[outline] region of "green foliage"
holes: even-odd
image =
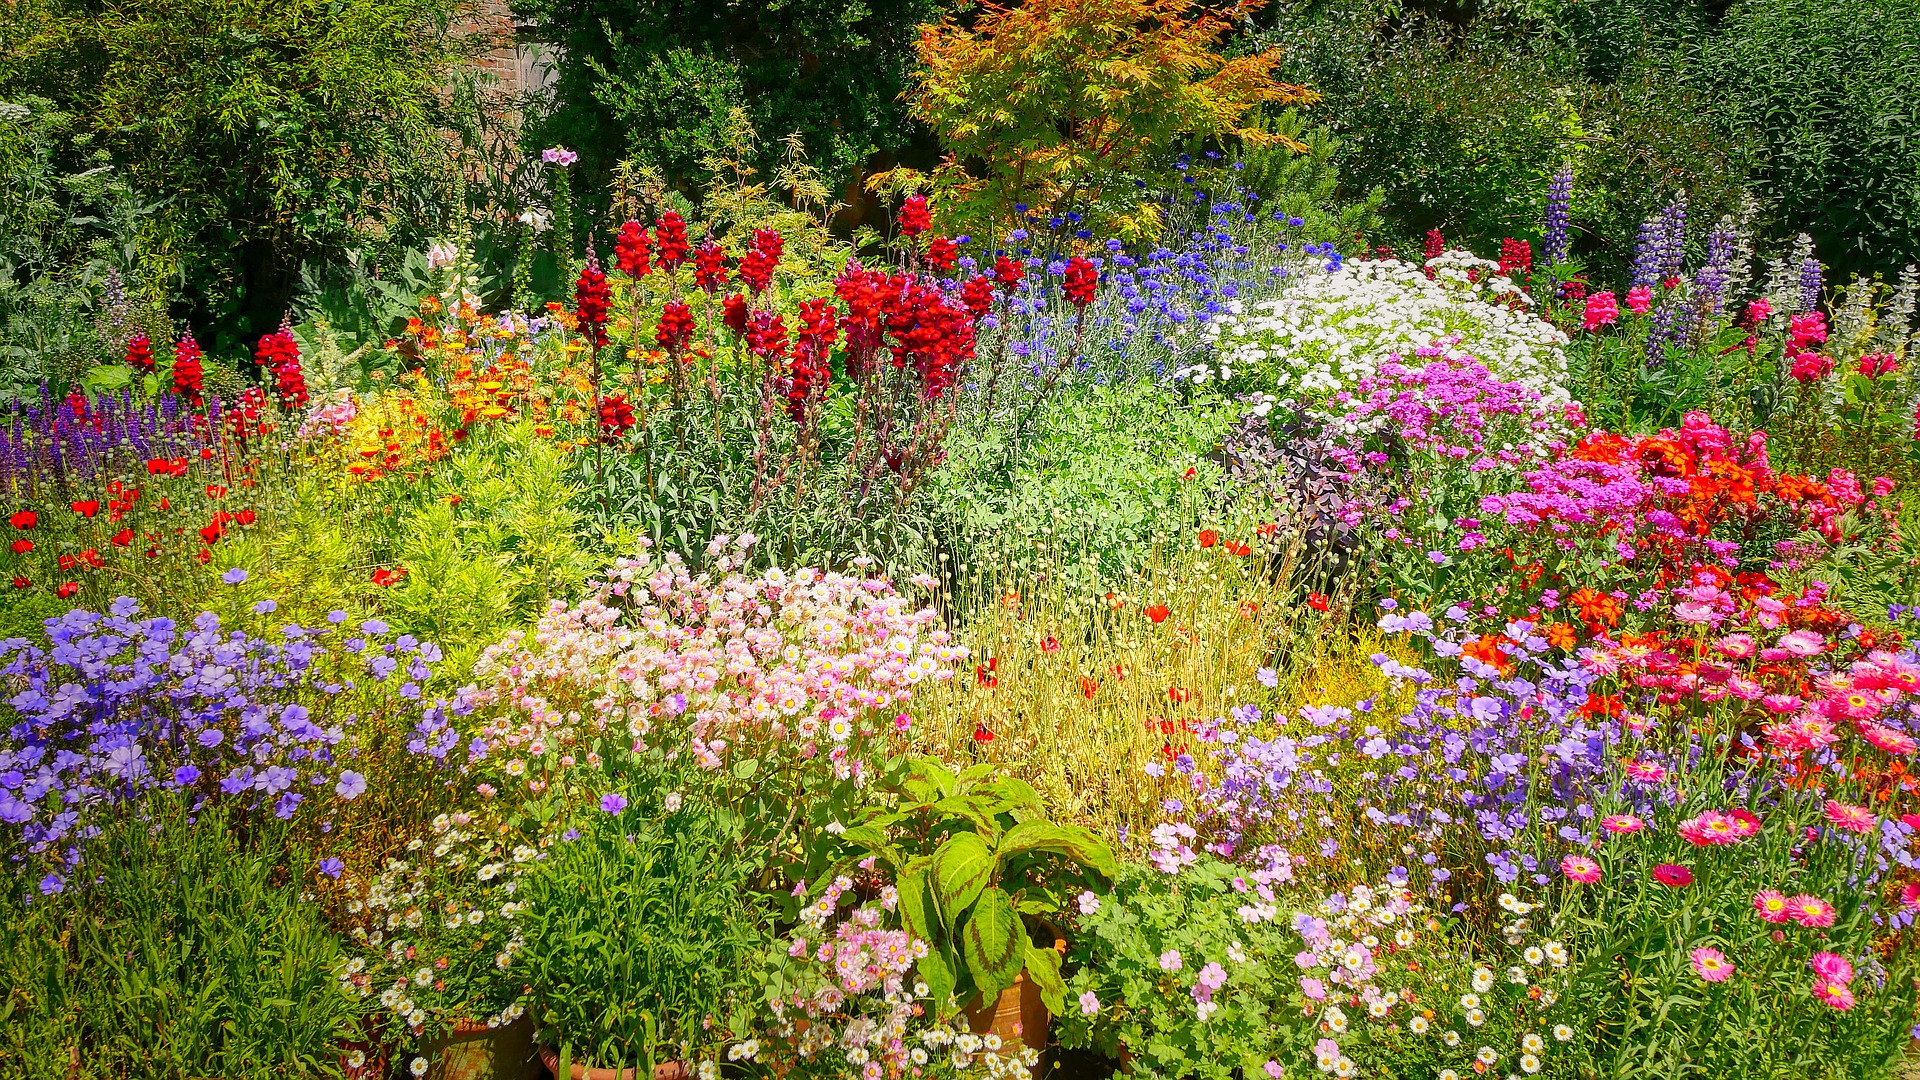
[[[594,797],[526,881],[525,949],[516,965],[533,989],[531,1011],[558,1050],[575,1061],[607,1066],[652,1064],[668,1060],[713,1060],[757,997],[753,974],[766,947],[764,911],[745,888],[753,863],[740,854],[740,821],[703,803],[696,791],[682,798],[668,789],[679,770],[669,763],[635,758],[613,773],[630,805],[617,812],[605,812]]]
[[[836,187],[845,184],[876,151],[897,151],[912,140],[900,103],[917,25],[939,13],[942,0],[866,0],[853,4],[821,0],[746,6],[702,0],[657,5],[634,0],[525,0],[514,7],[557,51],[553,109],[535,125],[530,138],[572,146],[582,152],[581,172],[598,187],[620,160],[629,158],[659,170],[671,187],[690,194],[706,186],[717,171],[706,159],[727,146],[735,108],[744,109],[749,125],[775,139],[798,132],[810,156]],[[779,159],[770,143],[753,163],[764,172]]]
[[[899,805],[872,813],[841,837],[863,855],[879,857],[895,877],[904,930],[931,946],[917,967],[944,1016],[994,999],[1024,972],[1054,1015],[1064,1010],[1059,953],[1030,944],[1022,916],[1045,917],[1066,909],[1068,898],[1088,884],[1110,880],[1119,870],[1110,848],[1089,829],[1053,824],[1033,787],[1015,778],[986,779],[994,769],[984,762],[955,773],[931,758],[910,762],[899,782]]]
[[[309,853],[271,820],[245,835],[230,828],[219,810],[189,815],[184,805],[173,805],[149,821],[120,820],[90,843],[88,868],[99,877],[64,894],[25,900],[16,881],[0,904],[0,963],[7,995],[0,1007],[0,1077],[69,1080],[136,1075],[164,1080],[338,1075],[341,1042],[351,1031],[359,1006],[334,984],[341,946],[291,878],[307,873]]]
[[[30,96],[0,105],[0,223],[0,402],[36,390],[42,378],[64,388],[93,366],[112,359],[134,328],[146,328],[157,341],[170,338],[169,324],[147,288],[140,304],[107,295],[109,274],[138,275],[136,230],[159,207],[137,195],[91,132],[43,98]]]
[[[1702,43],[1688,73],[1734,138],[1755,140],[1763,153],[1757,189],[1774,203],[1787,229],[1812,233],[1824,257],[1842,269],[1892,270],[1920,258],[1920,105],[1909,90],[1920,82],[1920,4],[1912,0],[1855,0],[1841,4],[1814,0],[1743,0],[1730,8],[1713,39]]]
[[[301,264],[364,242],[427,229],[454,195],[446,130],[463,128],[460,112],[473,101],[458,64],[484,42],[463,24],[464,0],[309,0],[264,6],[247,0],[143,0],[105,10],[83,0],[29,0],[0,10],[0,94],[39,94],[76,118],[74,156],[105,150],[135,188],[165,197],[165,204],[142,229],[141,241],[178,279],[197,325],[217,327],[203,342],[214,355],[233,356],[277,325],[288,306]]]
[[[1349,193],[1381,188],[1394,242],[1416,250],[1425,231],[1438,227],[1453,245],[1490,253],[1503,237],[1537,237],[1549,178],[1563,164],[1572,164],[1577,176],[1573,211],[1576,251],[1603,277],[1629,260],[1637,225],[1681,188],[1688,191],[1696,220],[1711,220],[1736,208],[1747,166],[1745,148],[1723,136],[1696,93],[1676,83],[1670,72],[1638,59],[1606,83],[1590,80],[1577,52],[1556,37],[1517,30],[1512,22],[1485,17],[1462,28],[1412,14],[1400,21],[1376,4],[1318,14],[1298,5],[1283,10],[1273,28],[1254,35],[1251,45],[1283,44],[1289,76],[1325,94],[1330,125],[1344,143],[1338,161]]]
[[[1305,1031],[1289,998],[1295,991],[1292,956],[1300,943],[1282,921],[1249,922],[1235,913],[1251,899],[1233,887],[1243,869],[1209,857],[1176,877],[1129,863],[1095,912],[1079,919],[1069,955],[1068,1009],[1058,1017],[1060,1044],[1118,1057],[1123,1046],[1132,1053],[1133,1073],[1150,1077],[1192,1077],[1210,1080],[1262,1075],[1267,1060],[1297,1061],[1296,1039]],[[1189,982],[1209,962],[1221,964],[1229,973],[1224,987],[1213,996],[1220,1009],[1203,1022],[1179,978]],[[1159,958],[1170,950],[1181,953],[1180,977],[1164,970]],[[1091,1015],[1079,999],[1090,992],[1097,1006]],[[1243,957],[1236,962],[1225,951],[1231,941]]]

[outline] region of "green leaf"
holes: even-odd
[[[1025,945],[1025,968],[1028,978],[1035,984],[1048,1011],[1056,1016],[1063,1016],[1066,988],[1061,972],[1062,957],[1054,948],[1036,948],[1030,942]]]
[[[973,833],[959,833],[948,839],[934,852],[931,868],[935,898],[941,919],[951,929],[982,894],[996,874],[998,861],[981,836]]]
[[[1028,851],[1044,851],[1062,855],[1110,879],[1117,873],[1116,861],[1109,846],[1093,832],[1083,827],[1058,825],[1048,822],[1023,822],[1008,830],[1001,840],[999,852],[1003,859]]]
[[[734,777],[741,780],[748,780],[757,773],[760,763],[757,758],[747,758],[734,763],[731,770]]]
[[[933,919],[936,913],[931,910],[927,889],[927,872],[923,870],[902,874],[895,883],[899,896],[898,907],[901,917],[903,929],[914,938],[933,944]]]
[[[1026,944],[1021,924],[1009,896],[996,886],[985,890],[973,906],[960,934],[963,958],[984,1002],[989,1003],[1002,991],[1013,986],[1023,966],[1023,948]]]
[[[939,951],[931,951],[917,962],[917,969],[929,988],[929,994],[935,1005],[936,1014],[943,1016],[951,1014],[956,1004],[951,1001],[955,986],[955,974]]]
[[[934,804],[931,808],[938,813],[963,819],[972,824],[983,836],[997,840],[1000,833],[999,825],[993,818],[993,810],[984,804],[982,799],[972,795],[959,795],[945,798]]]

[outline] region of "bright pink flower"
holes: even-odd
[[[1637,314],[1647,313],[1651,305],[1651,289],[1645,285],[1632,287],[1626,295],[1626,302],[1629,310]]]
[[[1714,644],[1718,650],[1731,659],[1745,659],[1754,655],[1755,649],[1755,642],[1751,635],[1744,633],[1733,633],[1720,638]]]
[[[1805,894],[1800,894],[1788,899],[1789,915],[1793,921],[1809,928],[1823,928],[1830,927],[1835,923],[1836,911],[1831,904],[1820,898]]]
[[[1920,911],[1920,883],[1910,882],[1902,886],[1899,899],[1903,909],[1909,911]]]
[[[1764,922],[1779,924],[1792,921],[1794,917],[1792,903],[1785,895],[1778,890],[1769,889],[1757,893],[1752,902],[1757,915]]]
[[[1652,877],[1657,883],[1669,887],[1677,888],[1690,886],[1695,878],[1687,867],[1676,864],[1662,863],[1653,868]]]
[[[1822,951],[1814,954],[1810,962],[1813,971],[1828,983],[1848,984],[1853,980],[1855,974],[1852,964],[1845,958],[1832,952]]]
[[[1853,994],[1846,985],[1833,983],[1822,980],[1816,982],[1812,989],[1813,996],[1838,1011],[1845,1011],[1851,1009],[1855,1003]]]
[[[1595,294],[1588,298],[1583,315],[1583,328],[1590,332],[1615,323],[1619,317],[1619,311],[1615,294],[1610,291],[1604,291]]]
[[[1582,884],[1593,884],[1601,880],[1602,872],[1598,862],[1586,856],[1570,854],[1563,859],[1560,865],[1564,875],[1571,881]]]
[[[1871,744],[1886,753],[1903,756],[1913,754],[1920,749],[1920,740],[1884,725],[1863,720],[1856,723],[1856,727],[1864,738]]]
[[[1618,834],[1629,834],[1639,832],[1646,828],[1645,821],[1634,815],[1629,814],[1610,815],[1601,821],[1602,828],[1610,832]]]
[[[1711,983],[1725,982],[1735,971],[1735,966],[1717,949],[1703,946],[1692,950],[1689,955],[1691,965],[1696,974],[1704,981]]]
[[[1808,657],[1820,654],[1828,647],[1825,638],[1815,632],[1804,630],[1794,630],[1783,636],[1777,644],[1794,656]]]
[[[1846,831],[1864,834],[1872,832],[1875,826],[1875,816],[1871,810],[1864,806],[1845,804],[1829,798],[1824,805],[1824,816],[1828,823],[1836,828]]]
[[[1636,759],[1626,763],[1624,770],[1630,778],[1645,783],[1656,783],[1663,782],[1667,777],[1667,772],[1663,767],[1653,763],[1643,762]]]

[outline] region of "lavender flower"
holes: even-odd
[[[1541,257],[1544,264],[1550,266],[1564,262],[1569,251],[1570,201],[1574,174],[1570,166],[1562,166],[1554,175],[1549,187],[1543,226]]]
[[[1803,313],[1817,310],[1820,306],[1823,289],[1823,266],[1817,258],[1809,257],[1801,263],[1799,278],[1799,293],[1796,313]]]

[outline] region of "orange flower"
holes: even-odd
[[[1551,646],[1565,650],[1573,648],[1578,643],[1578,634],[1570,624],[1555,622],[1548,625],[1545,629],[1545,638]]]
[[[1198,540],[1199,546],[1203,549],[1208,549],[1212,547],[1217,543],[1219,538],[1217,533],[1211,529],[1202,529],[1198,535]]]
[[[1144,609],[1144,613],[1151,622],[1159,624],[1169,617],[1171,611],[1166,605],[1155,604]]]

